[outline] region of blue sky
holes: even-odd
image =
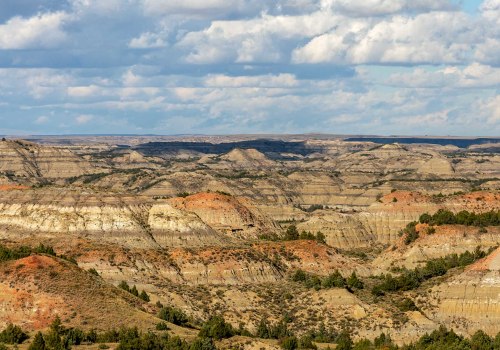
[[[171,134],[294,133],[316,132],[352,134],[475,135],[500,136],[500,0],[363,0],[186,0],[180,1],[140,0],[1,0],[0,8],[0,134],[137,133]]]

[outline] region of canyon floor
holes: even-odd
[[[214,315],[221,315],[237,329],[242,327],[255,334],[263,318],[272,325],[286,320],[288,328],[298,335],[325,329],[334,333],[349,332],[354,339],[373,339],[383,332],[399,344],[411,342],[443,325],[467,337],[481,330],[494,337],[500,330],[500,226],[486,222],[433,224],[422,220],[422,215],[440,212],[498,215],[500,208],[500,140],[445,140],[420,139],[410,143],[392,142],[378,143],[375,138],[350,140],[339,136],[312,135],[268,136],[181,136],[177,137],[115,136],[6,138],[0,141],[0,245],[7,248],[53,246],[55,256],[35,252],[23,258],[0,262],[0,330],[13,323],[30,332],[46,329],[58,315],[67,327],[103,330],[133,325],[143,330],[155,330],[160,304],[176,308],[187,315],[191,328],[169,324],[170,332],[188,340],[196,337],[198,326]],[[387,273],[396,276],[425,267],[429,261],[479,250],[486,255],[450,269],[411,288],[377,294],[371,290]],[[297,271],[321,280],[337,271],[346,279],[356,274],[365,288],[311,286],[295,278]],[[217,345],[222,348],[277,348],[276,340],[239,337],[228,339]],[[149,303],[118,287],[124,281],[149,295]]]

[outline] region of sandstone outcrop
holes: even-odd
[[[35,182],[41,178],[50,179],[67,178],[77,176],[95,171],[94,167],[89,162],[78,156],[68,149],[61,147],[40,146],[40,145],[24,141],[8,141],[0,141],[0,171],[18,177],[20,181],[24,181],[28,183]]]
[[[255,239],[262,234],[268,234],[277,233],[279,230],[278,226],[257,209],[248,199],[236,197],[221,193],[200,193],[183,198],[181,197],[168,200],[173,207],[186,211],[194,213],[204,222],[213,228],[228,235],[241,238],[251,238]]]
[[[478,262],[459,275],[431,289],[429,296],[420,299],[422,304],[426,307],[425,312],[429,318],[446,324],[450,324],[465,333],[471,335],[477,330],[481,329],[493,336],[497,334],[500,321],[500,247],[484,260]]]
[[[81,235],[96,240],[102,240],[124,246],[146,248],[216,245],[223,244],[224,238],[194,214],[176,209],[167,203],[160,203],[149,200],[116,195],[110,196],[64,191],[57,193],[50,193],[46,190],[31,190],[2,192],[3,196],[0,200],[0,224],[4,229],[0,231],[0,237],[13,238],[24,234],[29,236],[40,235],[55,237],[68,234]]]

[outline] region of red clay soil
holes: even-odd
[[[67,325],[87,328],[91,326],[102,330],[127,325],[136,325],[142,328],[155,326],[156,318],[140,310],[144,304],[141,300],[104,282],[101,278],[90,274],[70,262],[49,256],[41,255],[33,255],[14,261],[8,261],[0,264],[0,329],[8,322],[19,324],[27,330],[34,330],[46,328],[58,314]]]
[[[184,198],[180,197],[171,199],[170,202],[174,207],[191,211],[198,209],[213,210],[234,210],[240,213],[244,217],[251,215],[248,209],[243,205],[234,197],[216,193],[200,193],[191,195]]]
[[[500,247],[499,247],[489,255],[483,259],[482,259],[470,266],[467,270],[474,271],[499,271],[500,269]]]

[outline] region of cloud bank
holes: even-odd
[[[50,0],[41,5],[35,0],[19,2],[7,0],[0,5],[0,113],[3,133],[19,132],[34,133],[213,133],[306,132],[406,134],[500,135],[500,0],[476,1],[474,11],[466,10],[452,0],[368,0],[363,2],[342,0],[279,0],[268,2],[253,0],[188,0],[180,2],[155,0]]]

